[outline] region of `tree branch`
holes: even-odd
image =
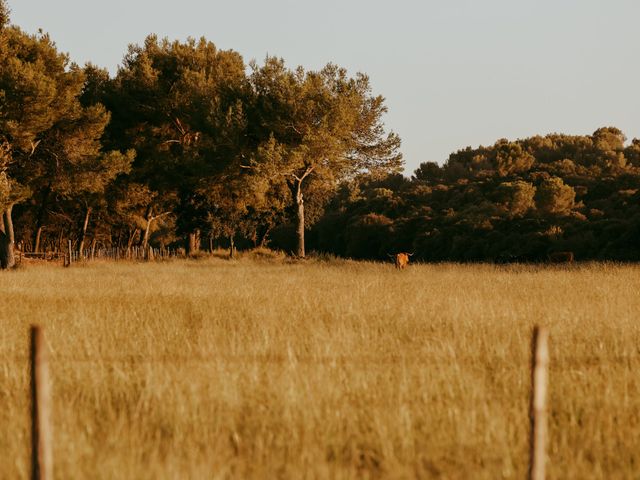
[[[152,215],[149,219],[149,222],[152,222],[158,219],[171,213],[171,211],[167,211],[160,214],[153,216]]]
[[[40,144],[41,140],[37,140],[35,143],[33,141],[29,143],[31,143],[31,150],[29,154],[29,157],[31,157],[34,153],[39,144]]]
[[[289,174],[299,183],[301,183],[308,175],[312,173],[315,167],[311,166],[307,166],[302,176],[299,176],[294,173]]]
[[[289,124],[291,125],[285,125],[285,128],[289,128],[293,130],[300,135],[303,135],[303,132],[302,132],[296,128],[293,124]]]

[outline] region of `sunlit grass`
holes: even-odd
[[[95,264],[84,267],[33,267],[0,275],[0,479],[29,477],[28,326],[35,321],[45,326],[52,357],[56,478],[134,479],[289,478],[524,478],[527,465],[528,404],[530,332],[536,322],[551,327],[549,478],[632,478],[640,468],[640,377],[640,267],[593,263],[572,268],[474,265],[415,265],[400,273],[387,264],[313,261],[297,262],[269,259],[207,260],[143,264]]]

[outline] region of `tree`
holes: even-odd
[[[172,227],[174,218],[171,206],[175,200],[161,197],[146,185],[130,181],[130,178],[126,177],[110,186],[108,199],[109,222],[113,225],[112,242],[126,247],[128,253],[136,244],[146,252],[150,242],[152,234],[161,228]],[[169,242],[175,240],[171,238]]]
[[[305,195],[313,181],[320,191],[334,190],[340,181],[363,171],[375,173],[398,172],[402,165],[402,157],[399,152],[400,138],[394,133],[385,134],[382,117],[386,110],[383,96],[372,96],[368,76],[361,74],[349,79],[345,70],[331,64],[319,71],[305,71],[300,66],[294,71],[289,70],[281,59],[268,57],[261,68],[254,64],[251,80],[256,96],[253,134],[271,164],[278,164],[277,175],[286,180],[291,190],[295,208],[297,242],[296,255],[305,257]]]
[[[607,170],[623,168],[626,166],[626,160],[624,154],[624,143],[626,139],[625,135],[618,128],[612,127],[605,127],[597,129],[593,134],[592,138],[594,150],[592,155],[594,159],[593,162],[597,165]]]
[[[535,198],[538,209],[547,214],[562,215],[568,215],[573,208],[575,203],[575,190],[570,186],[565,184],[561,178],[557,177],[553,177],[543,180],[538,187]]]
[[[441,167],[435,162],[423,162],[414,172],[414,178],[417,180],[429,183],[437,183],[441,182],[443,175],[443,171]]]
[[[628,162],[635,167],[640,167],[640,139],[634,138],[629,146],[624,150],[624,155]]]
[[[25,34],[16,27],[5,27],[0,30],[0,43],[3,47],[0,51],[0,142],[3,152],[0,171],[4,178],[5,201],[2,207],[2,232],[0,236],[0,267],[9,268],[15,264],[13,249],[15,240],[12,217],[13,206],[31,196],[30,181],[38,172],[40,165],[33,157],[42,140],[39,136],[67,114],[76,92],[80,89],[82,82],[80,70],[72,64],[69,69],[67,56],[58,53],[47,35],[31,36]],[[2,4],[2,15],[6,18],[6,6]]]
[[[509,175],[521,173],[531,169],[535,161],[534,157],[529,153],[518,143],[506,141],[500,141],[495,144],[493,149],[495,153],[495,169],[501,177]]]
[[[534,197],[536,192],[536,187],[530,183],[520,180],[512,182],[503,182],[497,187],[497,191],[500,203],[505,207],[510,217],[517,217],[522,216],[535,207]]]
[[[75,199],[81,203],[84,214],[80,232],[78,249],[82,251],[90,214],[97,196],[101,195],[109,183],[122,173],[128,172],[135,155],[132,149],[123,155],[117,151],[103,152],[100,139],[110,117],[101,104],[82,107],[76,99],[73,108],[68,111],[66,116],[60,119],[50,128],[39,135],[39,146],[32,156],[32,169],[28,183],[31,189],[38,194],[39,204],[37,208],[36,223],[34,234],[33,249],[38,252],[41,233],[45,218],[45,214],[52,197],[61,200]]]
[[[109,142],[136,149],[137,155],[131,175],[134,181],[148,186],[163,204],[178,214],[178,226],[189,240],[188,245],[195,250],[199,245],[197,239],[209,213],[205,210],[193,208],[193,199],[231,170],[239,173],[244,151],[246,121],[243,102],[248,93],[244,62],[237,52],[219,50],[210,41],[190,39],[185,43],[160,40],[151,34],[145,41],[143,46],[132,46],[125,57],[124,64],[110,87],[106,89],[106,103],[113,113],[113,120],[109,130]]]
[[[52,192],[67,199],[81,192],[89,193],[99,191],[119,173],[127,169],[132,157],[115,152],[102,153],[100,139],[110,116],[101,105],[83,106],[79,100],[85,81],[84,71],[69,61],[67,56],[58,52],[47,34],[27,35],[15,27],[5,27],[0,32],[1,43],[5,46],[0,52],[0,142],[3,146],[1,173],[5,178],[3,189],[7,190],[3,206],[3,232],[0,238],[0,263],[4,269],[14,265],[13,252],[14,235],[12,216],[13,206],[37,194],[41,199],[42,213]],[[36,237],[38,238],[43,216],[39,213]]]

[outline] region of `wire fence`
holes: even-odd
[[[184,249],[176,248],[131,247],[123,248],[119,247],[105,248],[88,248],[81,251],[72,249],[70,245],[66,252],[57,251],[37,252],[19,252],[19,263],[24,259],[35,259],[47,261],[62,261],[66,267],[73,264],[80,263],[103,260],[114,261],[160,261],[185,257]]]
[[[484,369],[499,366],[512,366],[515,370],[530,361],[524,358],[519,361],[510,359],[481,356],[450,357],[437,355],[359,355],[350,354],[340,355],[309,355],[264,353],[248,354],[222,353],[195,353],[186,355],[164,354],[147,355],[143,354],[115,355],[85,354],[62,355],[50,353],[50,361],[68,364],[81,363],[137,363],[141,364],[192,363],[215,363],[222,362],[244,364],[258,363],[263,364],[276,364],[293,363],[323,365],[342,364],[386,365],[413,364],[422,368],[427,368],[431,365],[440,367],[444,365],[468,365]],[[614,365],[636,367],[640,366],[640,354],[633,355],[609,356],[603,357],[593,356],[558,358],[554,357],[554,364],[549,368],[553,370],[610,367]],[[20,354],[0,355],[3,360],[18,363],[29,361],[29,356]]]
[[[32,433],[31,437],[32,479],[47,480],[53,478],[53,435],[51,427],[52,421],[52,393],[50,371],[50,365],[58,362],[65,357],[53,355],[45,340],[43,328],[33,325],[30,330],[31,336],[29,358],[31,385],[31,415]],[[545,327],[535,327],[533,337],[530,370],[532,380],[530,401],[530,458],[528,476],[529,480],[545,480],[547,413],[546,399],[549,356],[547,343],[548,331]],[[144,358],[157,360],[166,357],[158,356],[145,357],[141,355],[111,357],[119,359],[127,358],[137,361]],[[276,356],[277,360],[299,362],[301,358],[289,354]],[[338,358],[354,359],[354,357],[329,356],[319,358],[334,361]],[[95,357],[74,356],[73,361],[95,359]],[[272,361],[273,357],[262,358],[253,354],[249,358]],[[232,358],[246,360],[247,356],[234,354]],[[178,357],[170,355],[170,362],[175,363]],[[393,360],[406,360],[406,357],[399,355]],[[217,354],[205,357],[219,359],[221,355]],[[195,359],[193,354],[182,358]],[[310,356],[315,363],[319,357]],[[369,360],[376,357],[364,356]]]
[[[548,328],[536,326],[533,333],[530,357],[526,363],[524,357],[515,361],[506,357],[494,358],[478,355],[457,358],[450,355],[408,355],[402,354],[382,355],[366,354],[322,355],[300,354],[290,351],[282,354],[264,353],[195,352],[187,354],[132,354],[106,355],[81,353],[72,355],[54,353],[45,340],[43,330],[37,326],[31,326],[31,346],[29,355],[9,355],[12,359],[30,364],[31,380],[32,429],[32,479],[50,479],[53,471],[53,436],[51,428],[52,396],[50,366],[67,363],[75,364],[81,362],[92,364],[103,362],[114,364],[123,362],[136,364],[157,363],[206,362],[239,362],[244,364],[254,362],[267,366],[276,363],[305,363],[311,365],[326,363],[334,365],[360,362],[369,365],[408,363],[419,368],[428,368],[430,364],[439,369],[443,363],[451,364],[473,362],[473,368],[485,368],[499,364],[529,373],[531,377],[529,415],[530,425],[529,434],[530,454],[527,479],[532,480],[544,480],[547,460],[546,446],[548,442],[547,420],[549,409],[547,405],[550,356],[548,344]],[[563,368],[563,363],[571,362],[583,369],[589,366],[610,368],[612,362],[630,364],[640,362],[640,354],[634,353],[606,357],[594,356],[578,356],[553,359],[551,370]]]

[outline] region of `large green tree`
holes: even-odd
[[[114,115],[109,131],[110,144],[136,149],[137,156],[131,176],[132,181],[148,186],[157,200],[179,216],[177,225],[188,238],[190,249],[197,249],[199,232],[206,222],[206,213],[193,207],[194,198],[227,175],[230,169],[239,172],[243,156],[246,152],[244,132],[246,125],[243,103],[249,91],[242,57],[237,52],[220,50],[212,43],[203,39],[184,42],[161,40],[152,35],[145,40],[144,45],[131,47],[117,76],[105,93],[106,103]]]
[[[34,172],[33,156],[40,143],[39,135],[49,129],[66,109],[65,101],[76,83],[77,68],[67,72],[67,57],[59,54],[48,37],[43,35],[37,37],[26,35],[17,28],[6,25],[6,7],[2,4],[4,23],[0,32],[0,147],[0,196],[2,200],[0,207],[2,218],[0,229],[0,268],[11,268],[14,264],[14,235],[12,213],[14,205],[30,196],[29,181]]]
[[[262,67],[254,64],[251,80],[255,95],[252,135],[260,141],[262,154],[259,163],[265,160],[272,168],[275,183],[283,179],[289,184],[295,206],[297,241],[296,255],[305,257],[305,202],[307,193],[312,189],[324,196],[338,186],[339,182],[364,171],[384,173],[398,172],[402,166],[402,157],[399,151],[400,139],[394,132],[386,133],[382,119],[386,109],[383,96],[373,96],[367,75],[359,74],[352,78],[348,76],[346,70],[330,64],[319,71],[306,71],[300,67],[294,70],[288,69],[282,59],[268,57]]]
[[[105,184],[127,169],[132,155],[122,155],[117,152],[103,152],[100,139],[110,118],[104,107],[98,104],[84,106],[80,100],[86,78],[82,69],[70,62],[67,55],[58,52],[54,44],[47,34],[28,35],[16,27],[5,25],[0,32],[0,41],[3,47],[0,51],[0,142],[2,149],[0,172],[3,193],[0,208],[3,218],[0,236],[0,266],[10,268],[15,262],[13,253],[15,238],[12,218],[13,206],[33,196],[43,212],[52,193],[67,198],[80,194],[103,191]],[[34,231],[37,245],[43,217],[40,212]]]

